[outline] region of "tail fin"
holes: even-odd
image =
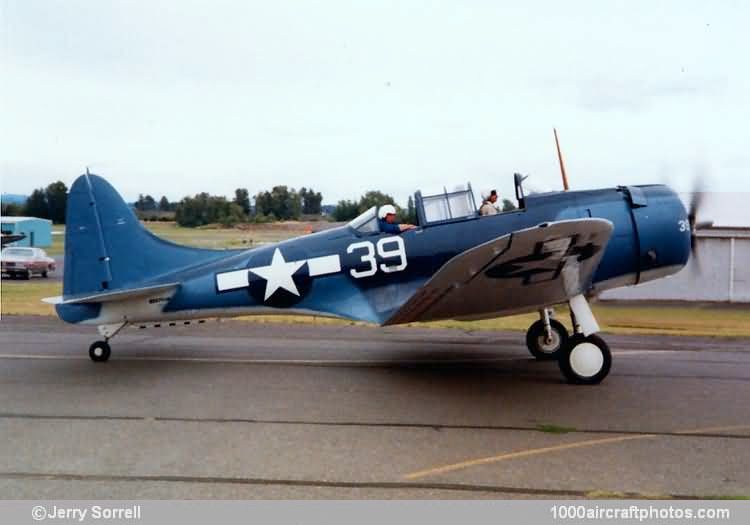
[[[181,268],[227,256],[227,251],[209,250],[180,246],[156,237],[142,226],[133,212],[112,186],[101,177],[88,173],[81,176],[73,183],[67,200],[63,297],[81,294],[117,290],[140,286],[144,283],[153,281],[159,276]]]

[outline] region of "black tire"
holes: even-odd
[[[95,341],[89,348],[89,355],[92,361],[97,362],[106,362],[109,358],[111,354],[111,349],[109,345],[106,341]]]
[[[576,334],[568,339],[568,341],[560,355],[558,362],[561,371],[566,380],[572,384],[591,385],[600,383],[609,373],[612,361],[610,349],[604,340],[596,335],[583,336],[582,334]],[[591,352],[595,347],[600,351],[599,356]]]
[[[569,338],[568,332],[564,325],[556,320],[550,318],[550,323],[553,341],[550,345],[546,343],[546,335],[543,321],[539,320],[533,323],[529,328],[526,335],[526,345],[532,355],[539,360],[549,360],[558,359]]]
[[[31,270],[27,270],[26,272],[22,274],[24,280],[30,280],[32,276]]]
[[[48,278],[48,273],[47,271],[43,271],[41,274],[42,277],[44,278]]]

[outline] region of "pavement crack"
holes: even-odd
[[[0,478],[23,480],[40,480],[114,482],[156,482],[253,485],[342,488],[377,489],[403,490],[408,489],[453,491],[529,495],[535,496],[580,497],[584,498],[593,493],[592,490],[558,489],[444,482],[359,481],[349,481],[284,478],[269,478],[218,476],[151,475],[84,474],[60,472],[31,472],[7,471],[0,473]],[[669,494],[665,496],[674,499],[697,499],[692,495]],[[617,493],[626,498],[643,498],[642,494],[631,492]]]
[[[400,428],[428,429],[433,431],[454,430],[522,431],[547,433],[545,427],[516,425],[484,425],[395,422],[339,421],[321,421],[289,419],[233,418],[160,416],[98,415],[76,415],[13,413],[0,413],[0,419],[57,420],[128,421],[227,424],[246,424],[289,425],[331,427]],[[726,433],[708,431],[664,431],[617,429],[566,428],[566,434],[642,435],[647,434],[655,436],[678,437],[726,438],[750,440],[750,434]],[[746,428],[745,424],[737,427]]]

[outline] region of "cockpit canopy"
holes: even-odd
[[[466,189],[458,189],[449,193],[445,188],[442,193],[431,195],[422,195],[421,191],[415,192],[415,208],[418,226],[423,227],[445,223],[469,220],[479,218],[479,214],[471,185],[467,183]],[[349,226],[361,234],[372,234],[379,233],[380,229],[377,215],[378,207],[373,206],[349,222]],[[521,182],[526,178],[518,174],[514,174],[515,191],[520,210],[525,209],[525,198]]]
[[[457,220],[463,220],[476,217],[478,214],[471,185],[467,183],[467,189],[450,192],[446,190],[442,193],[433,195],[425,196],[418,190],[415,194],[415,204],[418,221],[421,226],[425,226],[431,224],[450,222]]]
[[[423,196],[418,190],[415,195],[415,204],[418,226],[425,226],[469,219],[478,217],[478,212],[470,185],[467,189],[427,196]],[[349,222],[349,226],[361,234],[379,233],[380,229],[377,213],[379,207],[373,206]]]

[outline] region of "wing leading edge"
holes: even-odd
[[[383,324],[388,325],[443,319],[481,319],[513,314],[563,302],[586,291],[589,287],[613,230],[613,223],[603,219],[586,218],[547,223],[502,236],[463,252],[450,260],[392,316]]]

